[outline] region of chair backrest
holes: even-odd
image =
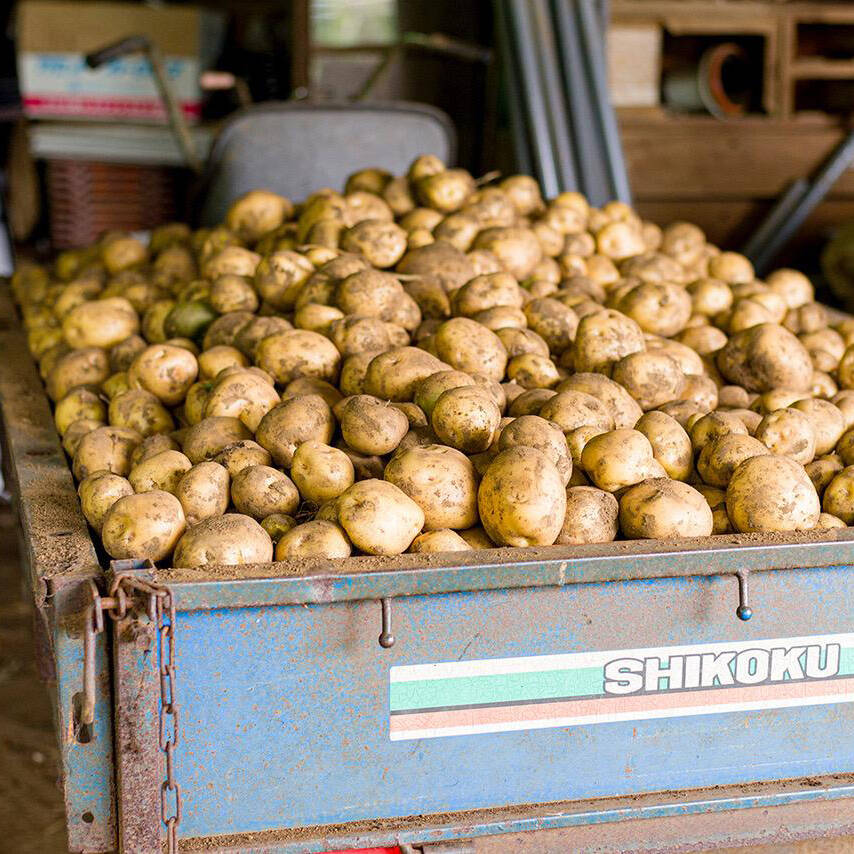
[[[451,121],[445,113],[431,106],[405,102],[382,102],[348,103],[299,101],[265,103],[242,110],[229,119],[212,146],[198,207],[202,226],[221,222],[231,201],[252,188],[268,188],[298,202],[316,190],[326,186],[341,191],[347,176],[358,169],[373,166],[381,167],[397,174],[403,174],[412,160],[420,154],[434,153],[450,165],[455,159],[456,135]]]

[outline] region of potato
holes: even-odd
[[[111,348],[139,330],[139,317],[130,302],[122,297],[111,297],[83,303],[70,311],[63,320],[62,327],[63,337],[69,346],[76,349],[92,347]]]
[[[293,514],[299,505],[300,498],[297,488],[288,476],[275,468],[263,465],[255,465],[244,468],[231,479],[231,496],[233,504],[238,511],[259,520],[273,513]]]
[[[559,545],[576,545],[590,543],[602,543],[614,541],[618,532],[618,520],[619,506],[617,501],[611,493],[590,486],[573,486],[566,490],[566,509],[563,525],[556,541]]]
[[[331,521],[314,520],[297,525],[280,537],[276,545],[275,556],[276,561],[283,561],[292,558],[321,557],[332,559],[349,557],[352,552],[352,548],[349,539],[341,526]]]
[[[470,319],[459,317],[447,321],[440,326],[436,333],[436,350],[439,358],[457,370],[468,373],[480,373],[498,382],[503,379],[507,363],[507,354],[503,344],[496,334]]]
[[[354,483],[355,478],[354,467],[348,456],[342,451],[318,441],[309,441],[299,444],[293,456],[291,471],[291,476],[303,498],[311,502],[319,505],[336,498]]]
[[[235,347],[228,345],[215,345],[201,353],[198,358],[199,379],[209,381],[217,378],[220,373],[228,368],[244,368],[248,367],[249,362],[242,352]]]
[[[164,451],[169,450],[177,451],[181,449],[178,444],[171,435],[161,433],[151,435],[143,439],[134,449],[130,459],[132,469],[146,460]]]
[[[122,392],[113,397],[109,405],[109,421],[112,426],[132,428],[144,437],[171,431],[174,427],[172,416],[155,395],[142,389],[137,388]]]
[[[100,534],[106,515],[116,501],[123,497],[133,494],[134,490],[129,481],[125,478],[105,470],[94,472],[83,479],[77,487],[83,513],[90,526]]]
[[[390,555],[404,553],[424,525],[424,514],[420,507],[400,489],[389,482],[376,479],[370,479],[357,482],[336,499],[338,522],[356,547],[368,554]]]
[[[457,532],[449,529],[442,529],[427,532],[419,535],[413,541],[409,549],[409,553],[434,553],[468,551],[473,549]]]
[[[249,191],[232,202],[226,215],[226,224],[242,240],[247,243],[257,242],[261,237],[277,228],[293,214],[293,206],[288,199],[269,190],[257,189]]]
[[[230,497],[229,485],[230,481],[229,473],[223,465],[213,461],[207,461],[194,465],[182,475],[174,489],[170,491],[180,500],[188,525],[194,526],[203,520],[223,515],[228,508]]]
[[[773,453],[790,457],[802,465],[809,463],[816,455],[816,439],[811,420],[802,412],[791,408],[776,410],[764,416],[755,431],[755,437]]]
[[[831,402],[819,399],[802,399],[792,404],[791,408],[804,413],[812,425],[815,437],[815,456],[821,456],[832,451],[842,436],[846,429],[845,419],[841,411]]]
[[[452,448],[434,444],[423,447],[413,447],[394,456],[385,468],[384,479],[397,487],[412,499],[421,509],[424,515],[423,529],[427,531],[445,529],[461,529],[471,527],[478,522],[477,499],[477,482],[474,468],[470,460],[462,453]]]
[[[710,442],[721,436],[732,433],[745,436],[749,434],[745,424],[735,413],[727,412],[715,412],[704,414],[689,423],[689,431],[694,451],[698,453]]]
[[[444,213],[451,213],[459,209],[474,191],[475,185],[472,176],[463,169],[445,169],[440,172],[416,178],[410,177],[415,183],[416,192],[419,199],[426,205]]]
[[[436,435],[442,443],[469,454],[484,451],[490,446],[495,438],[501,419],[501,411],[487,391],[477,386],[452,388],[442,393],[435,404],[431,416],[431,425]]]
[[[434,373],[449,368],[441,360],[415,347],[396,347],[378,355],[369,361],[364,377],[364,392],[380,399],[401,402],[412,401],[419,382]]]
[[[137,334],[132,334],[116,344],[110,349],[109,358],[111,368],[114,373],[128,370],[134,358],[148,346],[144,338]]]
[[[291,381],[286,387],[282,398],[313,394],[321,396],[331,408],[344,397],[335,387],[326,381],[311,377],[301,377]]]
[[[206,418],[189,428],[183,438],[182,445],[183,453],[195,464],[214,458],[227,447],[238,441],[251,438],[251,434],[247,427],[237,418],[225,416],[216,416]]]
[[[228,416],[239,418],[253,433],[257,428],[262,418],[272,409],[280,403],[280,398],[274,387],[256,374],[246,370],[242,370],[220,378],[214,383],[207,397],[203,417]]]
[[[92,431],[102,426],[106,426],[102,422],[90,419],[79,419],[69,425],[62,439],[62,444],[63,448],[69,457],[73,457],[82,438]]]
[[[360,395],[346,399],[340,415],[342,435],[349,446],[360,453],[368,455],[380,455],[392,453],[409,429],[409,421],[403,413],[389,404],[369,395]]]
[[[63,398],[74,388],[80,386],[91,386],[96,387],[109,378],[110,372],[107,354],[102,348],[84,348],[66,353],[58,357],[46,378],[46,387],[50,398],[55,402]]]
[[[273,559],[273,546],[270,537],[257,521],[240,514],[226,514],[221,516],[204,519],[193,526],[183,535],[176,546],[172,563],[177,568],[200,568],[208,566],[268,563]]]
[[[561,531],[565,516],[567,499],[564,482],[556,467],[543,452],[531,447],[517,446],[500,452],[489,466],[478,489],[478,505],[481,521],[490,539],[498,545],[524,546],[549,545],[554,543]]]
[[[592,396],[601,402],[613,419],[615,428],[620,429],[634,426],[643,413],[639,405],[623,387],[609,378],[597,373],[578,372],[565,380],[557,387],[558,394],[568,391],[582,392]]]
[[[839,519],[847,526],[854,524],[854,466],[846,466],[834,476],[825,489],[822,498],[822,508],[825,513],[831,514]]]
[[[654,459],[652,445],[643,433],[629,429],[618,429],[595,436],[587,442],[581,456],[581,467],[595,485],[601,489],[612,492],[647,479],[661,477],[666,474],[664,468]]]
[[[566,439],[560,426],[539,416],[527,415],[514,419],[502,428],[498,441],[498,451],[520,446],[536,448],[546,455],[555,466],[565,485],[569,481],[572,471],[572,461]]]
[[[274,513],[264,518],[260,523],[263,529],[268,533],[274,544],[286,533],[294,528],[298,523],[293,517],[286,514]]]
[[[833,515],[823,512],[820,515],[815,527],[816,530],[828,530],[847,527],[844,521]]]
[[[664,539],[678,537],[699,537],[711,535],[713,530],[713,517],[711,508],[703,496],[688,484],[665,478],[651,478],[631,487],[620,497],[619,508],[620,528],[625,536],[631,538]]]
[[[643,331],[670,338],[685,328],[693,311],[691,296],[683,287],[669,282],[642,282],[631,289],[613,306],[639,324]]]
[[[697,462],[697,470],[705,483],[709,485],[724,488],[728,485],[734,471],[741,462],[754,456],[769,454],[769,449],[759,440],[748,436],[730,433],[719,437],[707,443],[700,452]]]
[[[595,426],[605,431],[614,429],[614,422],[606,406],[599,400],[591,395],[581,391],[568,390],[560,392],[546,400],[539,411],[541,417],[556,424],[566,434],[584,426]]]
[[[652,446],[654,458],[661,464],[668,476],[675,480],[685,481],[689,478],[693,470],[693,451],[690,437],[681,425],[675,419],[663,412],[651,411],[644,414],[635,425],[634,429],[646,436]]]
[[[114,503],[105,516],[101,533],[104,548],[111,557],[118,559],[149,559],[155,562],[163,560],[171,554],[186,527],[186,523],[180,501],[169,493],[162,491],[153,491],[122,497]]]
[[[131,387],[145,390],[153,394],[168,406],[174,406],[181,402],[198,375],[198,363],[194,355],[183,348],[166,344],[153,344],[136,356],[128,370],[128,381]]]
[[[255,436],[256,441],[270,453],[276,464],[287,468],[291,466],[294,454],[298,446],[304,442],[313,440],[326,444],[330,443],[335,430],[335,420],[330,407],[320,395],[310,394],[288,399],[269,411],[260,421]]]
[[[240,246],[231,245],[224,248],[214,254],[201,264],[201,270],[204,277],[211,281],[222,275],[231,274],[250,277],[254,275],[262,259],[259,254]]]
[[[164,450],[136,464],[131,470],[128,476],[129,481],[137,493],[149,492],[158,490],[174,494],[178,484],[183,475],[192,468],[192,463],[184,454],[176,450]]]
[[[407,232],[393,222],[376,219],[363,219],[343,233],[341,240],[341,249],[361,255],[369,264],[380,269],[392,267],[402,258],[407,248]]]
[[[104,422],[107,416],[107,409],[103,401],[97,393],[85,387],[77,387],[68,392],[63,398],[56,403],[54,414],[54,421],[58,433],[62,436],[73,422],[84,418]]]
[[[518,281],[528,278],[541,260],[543,255],[540,243],[536,235],[530,229],[511,226],[488,228],[480,232],[474,242],[474,248],[491,251],[498,259],[503,268]]]
[[[741,532],[763,532],[809,530],[815,526],[821,510],[819,498],[809,477],[802,466],[789,457],[768,455],[754,457],[744,461],[736,468],[727,490],[726,504],[728,514],[735,530]]]
[[[454,292],[451,302],[455,314],[459,316],[472,317],[483,311],[497,307],[521,308],[524,301],[524,294],[513,276],[507,273],[501,272],[492,274],[478,275]]]
[[[726,379],[751,391],[763,392],[778,388],[807,391],[810,387],[813,371],[812,364],[806,349],[796,337],[782,326],[771,323],[763,323],[734,334],[717,355],[716,362],[721,373]]]
[[[613,364],[612,377],[614,381],[623,386],[639,404],[644,411],[656,408],[674,400],[682,399],[682,393],[685,386],[685,376],[676,361],[668,355],[651,351],[630,354]]]
[[[475,386],[475,381],[471,376],[463,372],[450,370],[451,371],[437,371],[419,382],[415,389],[414,401],[429,419],[431,415],[436,402],[442,393],[452,388],[468,386]]]
[[[793,309],[812,301],[814,296],[814,289],[808,278],[802,272],[786,268],[776,270],[768,275],[765,280],[767,286],[784,299],[788,308]]]
[[[75,451],[73,461],[73,473],[78,482],[97,471],[105,470],[125,477],[129,473],[131,466],[130,461],[133,450],[144,438],[134,429],[119,427],[99,427],[82,437]]]
[[[626,355],[645,350],[643,333],[635,321],[613,310],[608,309],[583,317],[579,323],[572,349],[575,371],[582,373],[591,372],[610,374],[612,366]]]
[[[317,333],[306,330],[289,330],[270,335],[259,342],[256,348],[255,357],[257,365],[274,377],[278,383],[286,384],[299,377],[315,377],[332,382],[337,376],[340,365],[341,354],[328,339]]]

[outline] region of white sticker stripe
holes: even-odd
[[[494,724],[478,724],[432,729],[390,731],[390,740],[397,741],[443,737],[563,727],[637,720],[736,712],[830,704],[842,702],[854,702],[854,696],[850,693],[823,697],[794,698],[729,704],[724,703],[703,707],[692,707],[604,714],[594,717],[589,716],[546,719],[535,721],[511,721]]]
[[[676,655],[729,652],[785,646],[789,647],[836,643],[843,647],[854,647],[854,633],[806,636],[752,640],[739,642],[727,641],[715,643],[695,644],[677,646],[611,650],[522,657],[487,659],[395,666],[390,669],[390,679],[391,683],[474,676],[495,675],[602,667],[617,654],[622,658],[666,657]]]

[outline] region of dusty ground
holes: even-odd
[[[31,611],[23,595],[17,562],[16,537],[13,518],[7,507],[0,505],[0,854],[66,854],[63,807],[59,784],[58,753],[54,741],[49,700],[45,686],[39,681],[33,654]],[[844,838],[781,846],[762,846],[724,850],[718,849],[717,854],[854,854],[854,838]]]

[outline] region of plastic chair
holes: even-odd
[[[358,169],[370,166],[382,167],[395,174],[403,174],[412,160],[420,154],[435,153],[450,165],[456,155],[456,134],[449,116],[434,107],[409,102],[315,103],[299,102],[265,103],[244,109],[230,118],[213,144],[198,197],[201,225],[212,225],[222,220],[231,201],[252,188],[268,188],[298,202],[321,187],[343,188],[347,176]]]

